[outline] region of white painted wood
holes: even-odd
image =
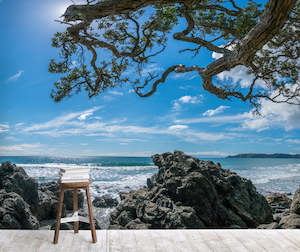
[[[250,237],[255,240],[256,244],[257,243],[266,251],[282,252],[282,249],[277,246],[274,243],[270,238],[271,234],[272,236],[272,233],[268,232],[273,230],[264,230],[264,232],[258,233],[257,232],[255,229],[251,229],[247,232],[247,236]],[[262,235],[267,232],[270,233],[266,236]]]
[[[178,250],[175,243],[175,239],[176,235],[173,234],[177,232],[173,232],[176,230],[169,230],[167,234],[167,232],[162,232],[165,230],[153,230],[152,232],[155,232],[152,234],[156,234],[156,236],[158,239],[155,240],[157,241],[156,243],[157,251],[172,251],[177,252]],[[151,232],[151,230],[149,231]],[[160,239],[158,238],[160,237]]]
[[[249,251],[253,252],[262,251],[266,251],[264,248],[264,247],[257,243],[255,237],[248,235],[247,232],[249,230],[240,230],[237,229],[233,230],[227,230],[231,232],[232,236],[233,236],[245,246],[248,250]]]
[[[113,251],[116,252],[121,252],[120,236],[120,232],[117,231],[119,230],[109,230],[107,233],[108,244],[107,248],[109,252]]]
[[[224,244],[220,238],[213,229],[209,230],[197,230],[197,233],[200,238],[203,242],[204,243],[209,247],[211,251],[222,252],[231,252],[230,248],[229,248]]]
[[[89,218],[87,217],[82,216],[78,215],[78,211],[75,211],[72,216],[69,217],[61,218],[60,222],[62,223],[73,222],[82,221],[80,222],[90,223]]]
[[[188,230],[172,230],[170,234],[170,235],[173,239],[173,245],[175,248],[174,252],[175,251],[182,252],[189,252],[198,251],[198,245],[196,248],[191,245],[191,243],[187,242]],[[163,230],[160,231],[163,232]],[[185,235],[186,233],[187,235],[187,236]]]
[[[90,230],[79,230],[79,234],[74,234],[73,230],[61,230],[58,243],[59,244],[53,245],[53,235],[54,231],[46,230],[0,230],[0,252],[55,252],[59,251],[86,252],[148,252],[208,252],[214,251],[219,252],[225,251],[236,252],[242,252],[251,251],[256,252],[267,251],[274,252],[278,251],[283,252],[295,252],[300,251],[300,230],[258,230],[254,229],[240,230],[202,230],[96,230],[97,234],[98,242],[93,245]]]
[[[234,236],[232,230],[225,230],[227,231],[221,230],[215,230],[216,235],[217,235],[222,243],[228,248],[232,251],[241,252],[245,252],[249,251],[246,246],[242,245],[244,244]]]
[[[183,232],[184,236],[185,237],[187,242],[186,242],[191,248],[190,252],[191,251],[211,251],[211,249],[205,242],[202,235],[198,232],[195,230],[187,230],[187,232]]]
[[[141,251],[150,252],[154,252],[158,251],[156,243],[157,243],[157,240],[155,240],[152,234],[152,233],[156,231],[152,230],[154,231],[146,230],[136,230],[135,232],[136,236],[137,248],[139,249],[143,248],[145,250],[139,250]]]
[[[287,230],[288,232],[281,232],[278,230],[274,230],[274,231],[270,237],[277,246],[282,248],[282,250],[287,251],[297,251],[297,248],[300,248],[300,243],[299,236],[297,240],[297,238],[292,236],[292,233],[294,232],[289,232],[291,230]],[[269,234],[265,233],[263,235],[267,236]],[[284,239],[284,243],[280,242]]]

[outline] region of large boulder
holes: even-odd
[[[293,214],[291,214],[286,216],[282,217],[279,223],[280,228],[285,229],[300,229],[300,215],[291,213]]]
[[[295,193],[291,204],[290,211],[292,213],[300,215],[300,185],[298,189]]]
[[[38,184],[36,180],[32,178],[27,175],[23,168],[19,167],[16,166],[16,165],[9,162],[6,162],[1,164],[0,171],[0,189],[5,189],[7,193],[8,192],[14,192],[20,195],[28,204],[32,205],[37,204],[39,199],[38,194]]]
[[[158,173],[154,174],[147,182],[148,187],[128,193],[124,193],[120,195],[121,201],[114,211],[111,215],[110,220],[111,228],[130,228],[134,227],[153,228],[252,228],[256,227],[260,224],[273,222],[272,211],[265,198],[257,192],[251,181],[241,177],[229,170],[223,169],[219,163],[215,164],[210,161],[206,162],[189,156],[178,150],[173,153],[165,153],[161,155],[154,155],[152,159],[155,165],[158,166]]]
[[[21,196],[14,192],[6,192],[3,188],[0,192],[0,229],[39,229],[39,223],[37,219],[31,212],[29,205],[25,202]]]

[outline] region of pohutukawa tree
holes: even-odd
[[[88,92],[88,97],[94,97],[108,89],[128,82],[132,84],[135,92],[141,97],[148,97],[155,93],[160,84],[167,82],[168,76],[172,73],[180,73],[195,72],[201,76],[203,88],[209,92],[224,100],[235,98],[248,102],[258,109],[261,99],[267,99],[273,102],[282,103],[300,104],[299,60],[300,50],[300,0],[269,0],[264,7],[250,0],[247,6],[240,7],[236,0],[110,0],[96,1],[89,0],[85,5],[72,5],[67,8],[60,22],[66,25],[66,32],[56,33],[53,39],[53,46],[61,49],[59,61],[52,59],[49,66],[49,72],[63,74],[50,95],[55,101],[59,101],[83,90]],[[148,64],[167,48],[168,43],[171,39],[183,42],[187,48],[179,50],[179,53],[201,58],[200,48],[204,48],[221,56],[206,66],[192,65],[185,65],[176,62],[159,74],[151,72],[144,74]],[[220,82],[216,75],[240,65],[245,66],[250,74],[254,76],[252,83],[246,88],[228,82]],[[138,73],[129,75],[133,70]],[[134,75],[134,79],[129,78]]]

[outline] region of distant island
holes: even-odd
[[[280,153],[270,154],[263,154],[251,153],[248,153],[244,154],[240,154],[227,156],[226,158],[299,158],[300,160],[300,154],[284,154]]]

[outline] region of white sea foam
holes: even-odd
[[[118,179],[120,180],[104,181],[95,181],[93,182],[91,191],[93,196],[97,196],[96,195],[100,196],[105,194],[109,194],[113,197],[119,199],[119,192],[129,192],[129,191],[138,189],[146,185],[147,178],[151,177],[154,173],[145,173],[143,174],[137,174],[133,176],[123,176],[125,177]]]
[[[41,164],[17,164],[18,166],[23,167],[28,175],[35,178],[40,181],[54,181],[58,180],[59,176],[59,168],[84,168],[88,167],[91,168],[90,172],[90,176],[94,183],[91,186],[91,190],[92,198],[106,194],[110,194],[115,198],[119,198],[119,191],[128,191],[132,190],[137,189],[145,185],[147,178],[151,177],[158,167],[153,166],[100,166],[96,164],[80,164],[48,163]]]
[[[287,192],[294,193],[297,189],[300,183],[300,163],[290,163],[288,164],[284,164],[269,166],[257,166],[250,169],[240,170],[236,172],[241,176],[250,179],[260,192],[264,194],[272,192],[276,192],[287,193]]]
[[[285,164],[287,165],[265,166],[261,166],[255,167],[250,170],[247,170],[239,171],[239,174],[248,178],[252,180],[253,183],[258,184],[268,183],[275,180],[284,180],[295,177],[300,176],[300,164]]]
[[[80,165],[76,164],[53,163],[45,163],[43,164],[16,164],[17,166],[22,167],[25,169],[28,168],[39,168],[37,169],[46,168],[58,169],[63,168],[73,168],[71,169],[78,168],[78,169],[85,168],[95,169],[108,170],[128,170],[126,171],[145,170],[154,169],[157,167],[152,165],[146,166],[103,166],[100,164],[95,164],[91,163],[81,164]]]
[[[96,164],[79,164],[81,165],[69,163],[68,164],[62,163],[46,163],[42,164],[15,164],[18,166],[25,168],[58,168],[56,169],[65,168],[86,168],[88,166],[89,168],[98,167],[94,165]]]

